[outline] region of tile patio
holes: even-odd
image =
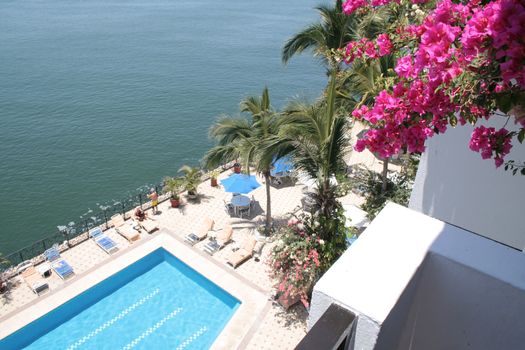
[[[214,230],[218,231],[228,223],[234,228],[233,243],[211,256],[206,256],[225,266],[235,244],[242,241],[244,236],[253,234],[257,223],[263,221],[266,204],[265,186],[262,179],[258,178],[262,186],[250,193],[256,199],[256,204],[249,218],[242,219],[229,216],[224,209],[223,199],[228,200],[230,195],[220,187],[212,188],[207,181],[199,186],[200,199],[197,203],[185,200],[179,209],[170,208],[168,200],[159,205],[160,214],[153,216],[148,209],[148,215],[159,223],[160,231],[165,229],[182,238],[200,225],[201,221],[207,216],[215,220]],[[260,242],[256,247],[260,252],[259,262],[252,258],[234,270],[228,266],[232,274],[236,274],[259,288],[268,298],[267,306],[261,317],[260,323],[251,327],[249,337],[243,341],[243,349],[292,349],[305,334],[306,311],[299,305],[293,308],[291,313],[287,313],[279,306],[271,302],[272,285],[266,260],[273,244]],[[92,241],[88,240],[60,253],[74,269],[77,276],[64,282],[54,273],[45,280],[50,285],[50,294],[62,288],[65,283],[75,283],[75,279],[106,262],[110,257]],[[18,275],[10,280],[10,291],[0,297],[0,322],[13,315],[19,309],[27,307],[45,299],[45,294],[37,297]],[[291,212],[299,209],[303,186],[299,184],[294,185],[271,187],[272,215],[276,223],[287,219]],[[116,242],[123,253],[150,236],[147,232],[141,231],[141,240],[131,244],[112,228],[105,232]],[[206,241],[196,243],[193,249],[201,250]],[[225,171],[220,178],[224,178],[230,175],[231,171]]]
[[[257,179],[263,185],[250,193],[256,199],[256,204],[249,218],[242,219],[230,216],[225,212],[223,200],[229,201],[230,195],[220,187],[212,188],[208,181],[199,186],[200,199],[195,203],[184,199],[180,208],[171,208],[168,200],[159,205],[160,214],[153,216],[148,209],[147,214],[159,223],[160,231],[168,231],[181,238],[195,230],[207,216],[215,221],[214,231],[218,231],[227,224],[231,224],[234,230],[232,243],[212,256],[202,253],[217,263],[227,266],[226,261],[232,253],[232,247],[241,242],[245,236],[254,234],[257,223],[263,221],[266,204],[265,186],[262,178]],[[269,273],[269,268],[266,262],[273,244],[259,242],[255,249],[260,251],[259,259],[250,259],[235,270],[229,267],[231,273],[257,287],[267,297],[267,305],[257,324],[252,325],[248,336],[243,340],[242,349],[293,349],[306,332],[307,311],[299,304],[293,307],[287,312],[272,301],[272,283]],[[88,240],[62,252],[62,256],[68,261],[78,275],[82,275],[107,262],[110,257],[92,241]],[[271,186],[272,216],[276,224],[284,222],[290,217],[290,213],[300,210],[300,201],[303,196],[304,185],[298,183],[294,185],[286,184],[277,187]],[[45,299],[46,295],[37,297],[23,281],[20,277],[15,277],[10,280],[11,286],[10,291],[0,297],[0,322],[14,314],[19,309],[27,307]],[[132,245],[112,228],[105,232],[118,244],[120,250],[117,254],[125,253],[141,242],[155,236],[142,231],[140,240]],[[75,283],[75,276],[66,282],[63,281],[53,272],[46,280],[50,287],[50,294],[62,288],[64,283]],[[193,249],[201,251],[205,241],[196,244]],[[359,200],[354,196],[345,198],[345,203]],[[219,179],[229,176],[231,171],[223,172]]]

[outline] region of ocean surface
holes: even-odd
[[[260,95],[264,86],[268,85],[273,106],[279,108],[295,96],[314,98],[320,94],[326,81],[325,70],[307,54],[293,58],[288,66],[282,66],[280,51],[286,39],[318,18],[314,7],[319,1],[291,0],[162,1],[112,0],[0,0],[0,252],[6,254],[56,232],[58,226],[88,218],[102,206],[109,205],[176,172],[182,164],[196,165],[211,144],[207,136],[210,125],[222,114],[237,115],[240,99],[250,95]]]

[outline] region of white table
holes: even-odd
[[[251,202],[250,198],[247,196],[240,195],[232,197],[231,202],[231,204],[233,205],[236,215],[239,208],[245,208],[250,206],[250,202]]]

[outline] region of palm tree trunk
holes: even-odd
[[[265,170],[264,174],[266,190],[267,203],[266,204],[266,223],[265,232],[268,236],[270,234],[271,224],[272,219],[271,212],[271,207],[270,186],[270,172]]]
[[[384,158],[383,161],[382,180],[382,193],[385,193],[387,188],[387,178],[388,170],[389,158]]]

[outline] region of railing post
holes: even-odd
[[[103,212],[104,217],[105,221],[105,226],[107,230],[108,227],[108,222],[106,209],[104,209]]]
[[[142,200],[142,194],[140,193],[138,194],[140,206],[142,209],[142,203],[143,205]]]

